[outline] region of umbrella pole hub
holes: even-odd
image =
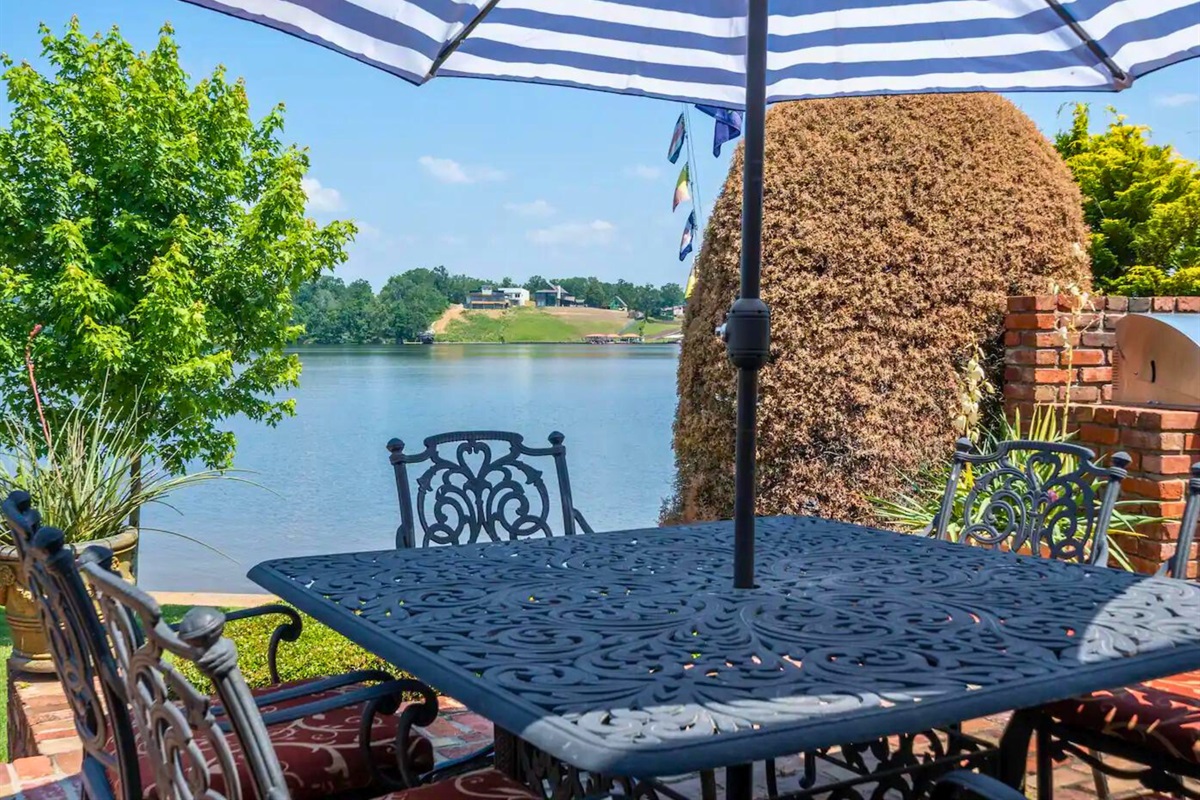
[[[770,320],[769,309],[760,298],[738,298],[733,304],[727,316],[725,329],[727,353],[733,365],[739,369],[759,370],[769,361]]]

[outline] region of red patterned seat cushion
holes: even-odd
[[[392,793],[375,800],[542,800],[542,797],[514,780],[493,769],[487,769],[443,780],[413,789]]]
[[[371,773],[364,755],[358,744],[363,704],[360,703],[270,726],[268,730],[287,782],[287,788],[293,800],[324,800],[328,795],[370,789]],[[375,714],[371,735],[371,751],[374,762],[397,778],[395,747],[397,715]],[[431,741],[415,733],[409,740],[409,752],[419,773],[433,769],[434,757]],[[253,780],[236,735],[226,738],[237,765],[242,794],[253,793]],[[264,714],[351,691],[356,687],[350,686],[312,694],[259,708]],[[157,798],[153,767],[139,741],[141,760],[139,766],[144,798]],[[213,774],[212,791],[226,795],[224,780],[213,758],[208,758]],[[314,681],[299,681],[253,690],[256,696]],[[210,748],[206,740],[200,739],[199,743],[207,758]]]
[[[1109,691],[1103,691],[1049,705],[1044,710],[1061,723],[1109,734],[1194,763],[1200,763],[1200,672],[1192,672]]]

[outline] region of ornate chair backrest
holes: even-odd
[[[423,451],[405,455],[403,441],[393,438],[387,445],[395,474],[401,517],[396,539],[397,548],[537,538],[575,534],[576,524],[562,432],[550,433],[548,447],[529,447],[520,434],[494,431],[467,431],[445,433],[425,438]],[[528,462],[532,458],[551,459],[557,480],[555,488],[547,484],[543,472]],[[416,495],[414,499],[408,467],[429,464],[415,479]]]
[[[118,796],[130,800],[141,798],[136,745],[132,725],[97,612],[82,583],[71,548],[65,545],[65,534],[58,528],[40,525],[40,514],[33,508],[29,493],[15,490],[3,502],[3,514],[22,563],[22,569],[48,639],[52,660],[73,714],[75,727],[83,748],[81,771],[87,795],[95,800],[110,800]]]
[[[244,800],[285,800],[289,797],[280,763],[270,742],[266,727],[237,664],[236,648],[223,634],[225,619],[221,611],[200,607],[189,610],[175,630],[163,620],[160,607],[152,598],[111,571],[111,552],[101,547],[90,547],[80,556],[80,566],[99,604],[129,705],[154,775],[158,800]],[[221,703],[221,721],[209,696],[195,688],[167,657],[192,661],[213,683]],[[241,786],[229,736],[229,727],[236,735],[256,786]],[[214,789],[213,776],[218,770],[223,779]]]
[[[1169,576],[1183,579],[1187,578],[1187,567],[1190,560],[1190,553],[1197,527],[1200,523],[1200,461],[1192,465],[1185,506],[1183,514],[1175,553],[1168,563],[1167,572]]]
[[[1131,458],[1122,451],[1111,456],[1111,467],[1097,465],[1093,451],[1076,444],[1026,440],[1004,441],[994,453],[976,454],[969,439],[958,440],[951,473],[936,523],[936,538],[950,540],[950,522],[957,517],[962,523],[956,541],[988,547],[1005,547],[1017,552],[1027,548],[1033,555],[1080,563],[1106,565],[1108,560],[1107,531]],[[967,493],[960,496],[959,487],[967,479]]]

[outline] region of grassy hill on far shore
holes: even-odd
[[[523,307],[505,311],[457,310],[436,335],[437,342],[579,342],[587,333],[613,334],[638,331],[638,323],[628,317],[625,312],[586,308],[543,308]],[[647,329],[647,335],[658,334],[666,323],[649,322],[647,327],[653,326],[653,332]]]

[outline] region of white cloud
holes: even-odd
[[[419,158],[418,162],[432,177],[441,182],[455,184],[466,184],[484,182],[500,181],[506,178],[507,174],[500,170],[485,166],[466,166],[452,159],[435,157],[426,155]]]
[[[1187,92],[1176,93],[1156,96],[1154,100],[1155,105],[1172,108],[1180,107],[1200,102],[1200,94]]]
[[[448,246],[458,246],[464,244],[465,240],[461,237],[454,235],[445,235],[441,237],[441,241]]]
[[[577,222],[563,223],[545,228],[530,230],[527,234],[528,240],[535,244],[547,246],[569,245],[574,246],[601,246],[610,244],[617,228],[610,222],[598,219],[591,222]]]
[[[658,167],[641,164],[638,164],[625,169],[626,176],[644,180],[654,180],[658,178],[662,175],[662,170]]]
[[[520,216],[535,217],[546,217],[551,216],[557,211],[554,207],[546,201],[542,199],[538,199],[533,201],[524,203],[508,203],[504,205],[505,209]]]
[[[308,210],[319,213],[324,212],[332,212],[340,210],[343,206],[342,199],[339,191],[331,187],[323,186],[316,178],[302,178],[301,186],[308,200]]]

